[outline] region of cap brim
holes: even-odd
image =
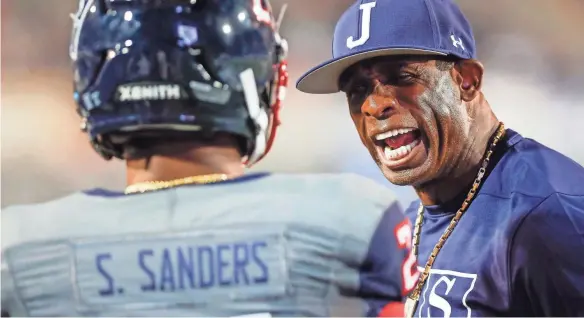
[[[402,48],[385,48],[361,52],[328,61],[314,68],[306,73],[298,80],[296,85],[297,89],[305,93],[318,94],[327,94],[339,92],[338,81],[340,76],[347,68],[360,61],[375,57],[393,55],[439,55],[444,56],[448,54],[440,52],[422,49]]]

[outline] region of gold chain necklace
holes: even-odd
[[[166,181],[152,181],[142,182],[130,185],[125,189],[125,194],[143,193],[157,190],[170,188],[183,185],[192,184],[206,184],[219,182],[228,180],[229,176],[226,174],[209,174],[207,175],[193,176],[177,179]]]
[[[427,262],[423,271],[420,276],[414,289],[407,299],[405,306],[405,313],[408,318],[412,317],[416,310],[420,296],[421,290],[429,276],[429,273],[438,254],[472,201],[480,185],[485,174],[491,157],[497,144],[504,134],[505,131],[504,124],[501,122],[495,135],[484,158],[481,166],[469,192],[461,207],[457,212],[435,246]],[[415,256],[418,257],[418,250],[422,225],[424,214],[424,207],[421,202],[418,211],[414,229],[413,244],[412,250]]]

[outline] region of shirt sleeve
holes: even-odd
[[[17,298],[15,293],[14,282],[3,253],[1,263],[1,307],[2,317],[6,317],[15,316],[15,307],[18,303]]]
[[[394,303],[403,301],[404,296],[408,294],[417,279],[417,269],[415,258],[411,252],[411,224],[405,217],[399,204],[395,202],[386,210],[372,236],[365,259],[359,269],[360,285],[358,296],[364,300],[367,305],[365,315],[371,317],[393,315],[394,309],[400,307]],[[402,311],[399,316],[403,315]]]
[[[511,305],[514,311],[522,315],[539,316],[584,316],[584,196],[553,194],[546,199],[526,216],[516,233],[510,247],[510,262],[509,269],[511,276]],[[526,308],[532,312],[525,312]]]
[[[13,273],[9,265],[8,256],[9,246],[18,240],[20,227],[19,224],[13,216],[17,215],[18,211],[8,208],[1,211],[2,217],[1,227],[2,229],[2,238],[1,243],[2,247],[1,258],[1,275],[0,279],[1,285],[1,311],[3,317],[8,316],[28,316],[28,313],[17,291],[16,284]]]

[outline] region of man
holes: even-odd
[[[406,302],[406,315],[420,317],[433,316],[456,317],[485,316],[584,316],[584,168],[561,154],[504,127],[493,113],[482,91],[483,65],[477,60],[471,27],[457,6],[450,0],[371,0],[355,2],[342,16],[335,29],[333,44],[333,59],[311,70],[298,81],[297,87],[306,93],[322,94],[343,91],[346,95],[350,114],[363,143],[388,180],[397,185],[412,185],[420,198],[407,210],[415,221],[413,246],[422,272],[416,287]]]
[[[410,250],[411,228],[391,191],[369,180],[351,175],[288,175],[244,174],[242,159],[253,165],[269,151],[278,122],[277,116],[287,79],[284,41],[280,37],[267,1],[232,0],[204,1],[82,0],[74,21],[71,55],[75,71],[75,95],[84,128],[94,148],[106,159],[115,157],[127,161],[127,187],[125,193],[97,189],[75,194],[47,203],[12,207],[2,212],[2,311],[11,316],[222,316],[257,314],[261,316],[329,316],[331,296],[337,293],[366,300],[368,315],[392,314],[415,281],[417,270]]]

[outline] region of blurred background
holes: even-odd
[[[68,49],[71,21],[68,15],[76,10],[77,0],[1,0],[1,65],[2,69],[1,122],[1,184],[1,206],[37,202],[54,198],[82,188],[99,187],[122,189],[124,185],[124,169],[120,161],[105,162],[91,149],[85,136],[79,130],[79,120],[74,110]],[[584,135],[580,129],[584,118],[584,0],[491,0],[487,1],[459,0],[460,4],[473,25],[480,58],[486,66],[485,92],[498,116],[510,127],[529,137],[534,138],[584,164]],[[302,72],[330,57],[330,43],[335,21],[351,1],[347,0],[290,0],[282,32],[289,39],[290,51],[291,86],[282,115],[284,122],[272,154],[254,169],[283,172],[330,172],[349,171],[369,176],[397,190],[404,205],[415,197],[411,188],[396,187],[387,183],[361,144],[351,122],[342,95],[321,96],[301,94],[292,87]],[[276,15],[284,1],[272,0]]]
[[[75,11],[78,0],[1,0],[1,165],[1,205],[24,204],[52,199],[83,188],[101,187],[123,190],[125,178],[123,164],[118,161],[105,162],[91,149],[86,137],[79,130],[79,122],[72,99],[72,86],[68,50],[71,22],[69,14]],[[460,5],[473,25],[480,58],[486,66],[485,92],[498,117],[510,127],[529,137],[534,138],[584,164],[584,134],[580,129],[584,119],[584,0],[459,0]],[[352,1],[346,0],[290,0],[282,31],[290,45],[291,84],[282,115],[283,123],[272,153],[254,169],[278,172],[353,172],[373,178],[395,189],[405,207],[415,198],[411,188],[393,186],[384,179],[360,142],[351,121],[342,95],[319,96],[300,93],[292,87],[302,72],[330,57],[330,44],[335,21]],[[360,315],[360,308],[355,304],[344,302],[333,313],[337,315]],[[276,15],[284,1],[272,0]]]

